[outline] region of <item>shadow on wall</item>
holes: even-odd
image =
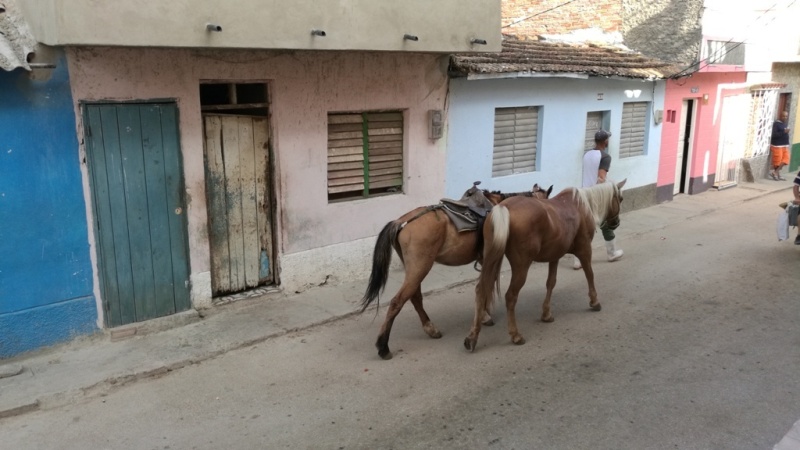
[[[699,54],[702,37],[701,21],[703,6],[703,0],[672,0],[664,7],[662,2],[653,2],[649,0],[630,0],[626,3],[623,13],[623,28],[622,32],[625,45],[634,50],[649,56],[668,61],[689,65],[696,62]]]

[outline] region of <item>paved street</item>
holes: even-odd
[[[58,408],[34,412],[0,420],[0,447],[19,449],[218,449],[225,448],[390,449],[472,448],[509,449],[771,449],[800,417],[800,309],[798,271],[800,246],[777,241],[775,230],[776,205],[788,196],[784,190],[620,240],[625,259],[610,265],[595,246],[594,267],[602,312],[589,312],[585,278],[562,260],[553,300],[554,323],[538,322],[547,266],[534,265],[517,307],[520,329],[528,343],[513,347],[506,332],[504,307],[497,305],[496,326],[483,329],[475,354],[464,351],[462,343],[471,322],[474,283],[427,296],[424,305],[445,337],[434,341],[424,334],[410,305],[397,318],[389,344],[396,356],[390,361],[379,360],[373,344],[385,310],[346,318],[260,342],[175,371]]]

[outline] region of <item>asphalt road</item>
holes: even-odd
[[[410,305],[397,317],[390,342],[395,358],[382,362],[373,346],[384,311],[348,318],[244,348],[158,378],[126,386],[105,397],[0,421],[0,448],[17,449],[466,449],[771,449],[800,416],[800,246],[777,241],[775,229],[776,206],[786,195],[780,192],[619,242],[626,254],[622,261],[609,264],[596,250],[594,267],[602,312],[589,312],[586,279],[562,260],[553,300],[554,323],[539,322],[547,266],[534,265],[517,307],[520,329],[528,342],[521,347],[510,344],[502,305],[498,303],[497,326],[483,329],[475,353],[466,353],[462,343],[469,330],[473,305],[472,284],[426,297],[426,308],[444,337],[436,341],[425,336]]]

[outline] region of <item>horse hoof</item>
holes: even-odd
[[[481,323],[485,326],[493,326],[495,324],[493,320],[491,318]]]
[[[590,307],[592,311],[600,311],[602,308],[601,304],[597,303],[598,304],[592,305]]]
[[[526,342],[523,336],[517,336],[512,338],[512,343],[516,345],[522,345]]]
[[[393,354],[388,349],[384,351],[379,351],[379,356],[384,360],[391,360],[393,356]]]
[[[554,322],[554,318],[551,314],[550,316],[544,317],[541,318],[541,321],[546,323],[550,323]]]
[[[476,345],[476,340],[473,340],[468,337],[464,339],[464,345],[467,350],[471,352],[474,352]]]
[[[437,339],[441,338],[442,336],[441,332],[432,325],[428,325],[430,326],[424,326],[423,328],[426,333],[430,338]]]

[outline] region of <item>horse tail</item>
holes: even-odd
[[[372,269],[366,292],[361,301],[361,308],[360,312],[362,312],[375,300],[379,297],[387,282],[389,269],[391,261],[394,243],[396,242],[397,236],[402,227],[402,223],[393,221],[386,224],[378,236],[374,249]]]
[[[481,273],[476,288],[476,301],[481,308],[485,311],[492,304],[495,297],[493,294],[493,287],[500,295],[499,276],[505,251],[509,233],[509,214],[508,209],[504,206],[500,205],[494,207],[490,213],[491,217],[491,235],[484,235],[485,240]]]

